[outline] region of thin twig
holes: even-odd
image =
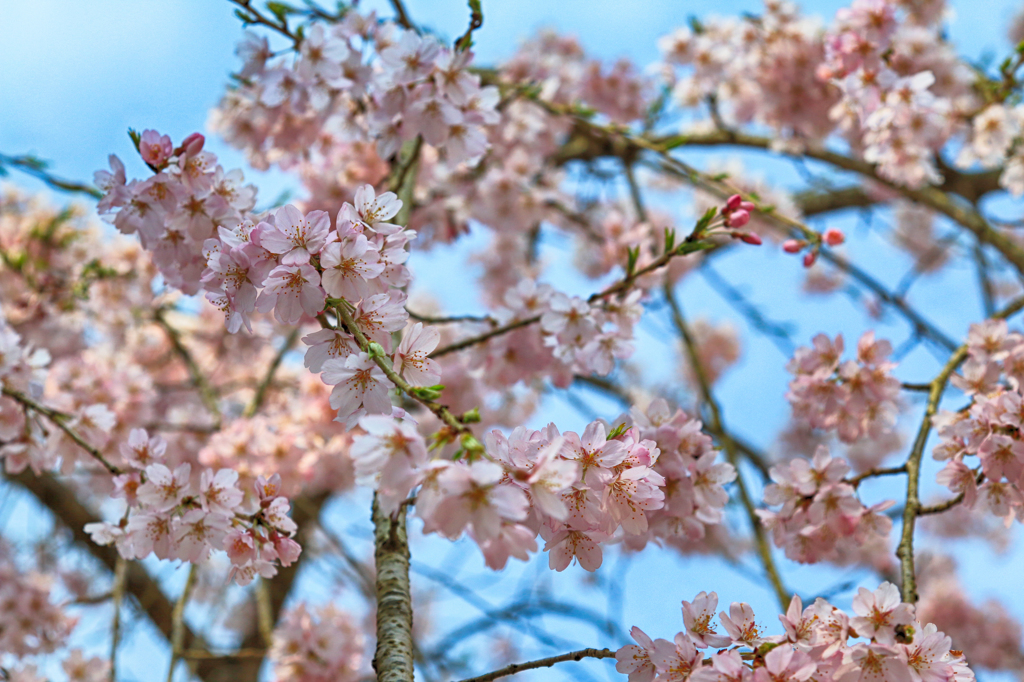
[[[284,357],[291,349],[297,341],[300,331],[296,326],[290,333],[274,357],[258,387],[255,392],[252,400],[244,412],[245,417],[250,418],[254,416],[260,409],[266,397],[266,394],[273,381],[274,375],[281,364]]]
[[[196,361],[183,342],[181,333],[166,320],[166,310],[158,307],[154,312],[154,319],[165,331],[175,351],[185,364],[193,384],[197,390],[201,401],[214,418],[218,428],[222,420],[216,393]]]
[[[391,4],[396,14],[396,18],[398,23],[405,28],[411,30],[418,32],[418,30],[411,20],[403,4],[402,0],[391,0]]]
[[[862,481],[871,478],[906,473],[907,469],[905,465],[899,465],[901,466],[882,468],[873,468],[849,479],[845,481],[855,488],[859,486]]]
[[[782,609],[788,608],[792,595],[784,586],[774,561],[766,534],[758,516],[738,465],[737,450],[735,443],[728,437],[719,437],[728,459],[736,470],[736,480],[742,504],[746,511],[754,536],[760,559]],[[714,397],[707,377],[697,351],[696,344],[683,316],[681,308],[676,298],[671,282],[666,280],[663,288],[665,297],[670,307],[674,324],[685,346],[702,394],[702,398],[710,413],[711,429],[721,434],[726,434],[720,407]]]
[[[602,659],[615,657],[615,653],[609,649],[597,649],[589,648],[534,661],[512,664],[501,669],[479,676],[463,680],[460,682],[488,682],[503,677],[513,675],[526,670],[546,667],[550,667],[560,662],[571,661],[579,661],[585,658],[593,658]]]
[[[587,303],[592,305],[603,299],[628,291],[638,279],[665,266],[675,257],[688,255],[709,248],[710,243],[700,241],[701,235],[694,231],[677,247],[656,259],[646,266],[628,274],[602,291],[593,294],[587,299]],[[470,347],[515,330],[539,322],[542,315],[536,315],[531,317],[518,320],[473,337],[468,338],[433,351],[428,357],[435,358]]]
[[[46,169],[46,163],[30,155],[11,156],[0,153],[0,172],[7,166],[15,168],[40,180],[50,187],[65,192],[85,194],[95,199],[100,199],[105,195],[94,186],[74,181],[67,180],[51,175]]]
[[[348,308],[347,302],[343,302],[335,308],[341,321],[348,331],[352,334],[361,350],[368,353],[390,381],[400,390],[414,400],[424,406],[433,413],[450,429],[453,436],[465,435],[471,435],[470,429],[444,405],[421,397],[410,384],[395,371],[387,358],[371,352],[370,341],[358,326]]]
[[[72,415],[44,406],[20,392],[3,386],[2,394],[11,398],[33,411],[45,416],[48,420],[59,428],[81,448],[104,466],[112,474],[117,475],[124,473],[122,469],[110,463],[98,449],[89,443],[67,423],[75,419]]]
[[[119,555],[116,565],[112,592],[113,598],[113,613],[111,633],[110,666],[109,678],[110,682],[116,682],[117,654],[119,646],[121,626],[121,605],[124,593],[127,573],[127,560]]]
[[[711,383],[700,361],[695,342],[688,328],[671,282],[666,281],[664,289],[666,298],[672,311],[672,320],[686,348],[694,374],[700,387],[701,396],[711,414],[711,428],[720,434],[720,440],[730,464],[736,469],[736,485],[739,489],[739,499],[751,523],[755,541],[765,572],[778,600],[779,606],[784,609],[788,606],[793,595],[784,588],[769,547],[767,536],[756,511],[736,458],[736,445],[726,434],[725,426],[722,419],[722,411],[711,389]]]
[[[895,553],[901,562],[902,598],[905,603],[916,603],[918,596],[914,560],[913,538],[916,519],[921,510],[919,495],[920,467],[925,446],[932,427],[932,419],[938,409],[938,405],[952,374],[968,355],[968,347],[965,343],[955,351],[939,373],[931,383],[926,409],[913,445],[905,465],[907,473],[907,497],[903,513],[903,525],[900,542]],[[994,319],[1005,319],[1024,307],[1024,297],[1020,297],[994,316]]]
[[[188,575],[182,592],[175,604],[172,616],[172,632],[171,637],[172,655],[171,660],[166,678],[167,682],[172,682],[174,672],[184,641],[184,612],[197,576],[198,568],[196,564],[190,564]]]

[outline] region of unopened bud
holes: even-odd
[[[791,239],[783,242],[782,248],[786,253],[793,254],[799,253],[805,247],[805,242],[799,240]]]
[[[740,207],[743,202],[742,198],[739,194],[735,194],[728,198],[726,203],[725,210],[727,212],[735,211]]]
[[[804,267],[809,268],[815,263],[817,258],[818,252],[817,250],[811,250],[804,255],[803,262]]]
[[[190,135],[184,139],[180,148],[186,152],[190,156],[194,156],[198,154],[202,151],[205,141],[204,136],[200,133],[197,132]]]
[[[730,227],[741,227],[747,224],[750,219],[750,214],[746,210],[740,209],[731,213],[726,219],[726,224]]]
[[[744,232],[746,233],[741,233],[740,238],[743,242],[754,245],[761,245],[762,241],[759,235],[755,233],[751,232]]]
[[[830,246],[837,246],[845,242],[845,237],[843,232],[835,228],[829,228],[823,234],[822,238],[825,243]]]

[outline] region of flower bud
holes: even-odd
[[[742,202],[743,204],[742,198],[739,194],[735,194],[728,198],[725,208],[725,212],[729,212],[734,211],[741,207]]]
[[[761,245],[762,241],[759,235],[750,231],[745,233],[740,233],[740,238],[743,242],[754,245]]]
[[[829,228],[823,234],[822,238],[825,243],[830,246],[837,246],[845,242],[845,237],[843,232],[835,228]]]
[[[806,243],[800,240],[791,239],[783,242],[782,248],[786,253],[793,254],[799,253],[804,247]]]
[[[730,227],[741,227],[747,224],[750,219],[750,214],[746,210],[740,209],[731,213],[726,219],[726,224]]]
[[[194,156],[201,152],[205,142],[205,137],[200,133],[196,132],[186,137],[183,141],[180,148],[181,149],[190,156]]]
[[[804,267],[809,268],[814,264],[817,258],[818,252],[817,250],[811,250],[804,255],[803,262]]]

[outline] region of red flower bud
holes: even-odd
[[[812,266],[815,262],[818,254],[818,250],[812,250],[805,254],[803,259],[803,263],[804,267],[808,268]]]
[[[762,243],[760,236],[755,233],[748,232],[746,233],[741,233],[740,239],[746,243],[754,245],[761,245]]]
[[[733,195],[727,200],[725,208],[725,212],[729,212],[734,211],[739,208],[743,202],[742,197],[738,194]]]
[[[804,247],[806,243],[799,240],[792,239],[784,242],[782,248],[786,253],[793,254],[799,253]]]
[[[837,246],[845,242],[845,237],[843,232],[835,228],[829,228],[823,234],[822,238],[825,243],[830,246]]]

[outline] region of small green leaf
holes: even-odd
[[[375,342],[371,342],[368,347],[368,354],[371,359],[376,358],[380,358],[388,356],[383,347],[379,343]]]
[[[665,243],[664,252],[667,253],[671,252],[675,247],[676,234],[674,229],[665,228]]]
[[[481,421],[481,416],[478,408],[474,407],[474,408],[466,412],[459,418],[462,423],[477,423]]]
[[[718,207],[711,207],[706,211],[698,221],[694,229],[695,233],[699,234],[708,228],[718,213]]]
[[[626,423],[620,423],[612,429],[612,431],[607,435],[607,440],[611,440],[617,438],[623,434],[627,431],[629,427]]]
[[[710,242],[700,241],[696,241],[692,242],[685,242],[680,245],[676,251],[676,255],[684,255],[714,248],[714,244]]]
[[[627,249],[627,261],[626,276],[631,277],[634,275],[640,251],[639,245]]]

